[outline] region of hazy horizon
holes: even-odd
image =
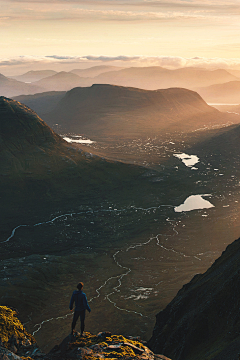
[[[203,1],[191,0],[187,1],[181,0],[130,0],[126,2],[122,0],[50,0],[0,0],[1,5],[0,28],[1,41],[0,52],[0,73],[7,75],[18,75],[30,70],[52,69],[58,71],[63,70],[67,71],[77,68],[85,68],[101,64],[121,66],[161,66],[172,69],[190,66],[202,67],[211,69],[222,68],[240,69],[239,47],[238,36],[240,32],[238,24],[240,9],[239,0],[223,1],[208,0]]]

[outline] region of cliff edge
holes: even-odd
[[[87,332],[82,336],[77,332],[72,335],[67,336],[60,345],[56,345],[48,354],[43,354],[37,345],[36,341],[32,335],[28,333],[17,317],[17,312],[5,306],[0,306],[0,359],[5,360],[32,360],[36,359],[49,360],[63,360],[78,359],[91,360],[112,359],[145,360],[171,360],[162,355],[156,355],[138,338],[129,337],[127,338],[121,335],[113,335],[109,332],[102,332],[97,335],[93,335]]]
[[[238,355],[240,351],[240,265],[240,238],[227,247],[222,254],[204,274],[197,274],[188,284],[184,285],[173,300],[168,305],[164,310],[157,314],[156,319],[156,323],[152,337],[147,344],[151,350],[157,353],[163,353],[175,360],[215,360],[238,359]]]

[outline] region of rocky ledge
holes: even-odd
[[[96,335],[87,332],[82,336],[77,332],[72,335],[67,336],[60,345],[57,345],[47,354],[42,353],[32,335],[28,333],[17,317],[17,312],[5,306],[0,306],[0,360],[33,360],[37,359],[41,360],[72,360],[76,359],[89,360],[114,359],[139,360],[171,360],[163,355],[154,354],[139,337],[125,337],[121,335],[113,335],[109,332],[102,332]]]

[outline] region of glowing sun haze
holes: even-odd
[[[173,67],[202,65],[221,67],[235,67],[240,65],[240,1],[200,0],[94,0],[0,0],[0,71],[10,72],[10,68],[15,68],[32,64],[39,68],[44,64],[56,66],[62,64],[71,68],[70,64],[78,63],[80,67],[87,67],[105,62],[117,65],[157,65]]]

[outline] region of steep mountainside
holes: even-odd
[[[58,103],[63,97],[66,93],[65,91],[52,91],[50,92],[45,92],[39,93],[32,95],[22,95],[12,98],[17,101],[18,101],[34,110],[40,117],[45,114],[51,111],[56,107]]]
[[[196,87],[205,86],[237,80],[238,78],[224,70],[221,69],[212,71],[198,68],[185,68],[174,70],[170,70],[156,66],[152,67],[134,67],[125,69],[118,71],[113,71],[102,74],[94,78],[94,83],[104,83],[124,86],[128,86],[151,90],[173,87],[182,87],[194,90]]]
[[[139,136],[153,135],[157,132],[176,131],[191,131],[204,126],[209,126],[229,122],[239,122],[239,116],[223,114],[211,107],[207,105],[197,93],[186,89],[174,88],[152,91],[108,85],[94,85],[89,88],[76,88],[66,93],[60,102],[53,111],[43,117],[46,122],[51,126],[57,123],[59,126],[59,131],[79,133],[97,137],[106,136],[113,136],[125,138],[133,138]]]
[[[30,165],[26,166],[25,163],[30,162],[38,172],[41,164],[37,163],[35,165],[33,159],[26,159],[25,156],[31,149],[32,153],[28,153],[30,157],[34,156],[34,152],[36,152],[36,158],[47,150],[53,152],[55,149],[64,148],[65,142],[62,138],[53,132],[32,110],[17,102],[0,96],[0,168],[1,175],[11,175],[19,172],[26,171],[26,167],[31,167]]]
[[[175,360],[198,360],[207,359],[216,360],[237,359],[240,347],[240,337],[239,333],[240,323],[239,291],[240,283],[239,269],[240,255],[240,238],[228,246],[226,250],[204,274],[198,274],[187,284],[179,291],[177,295],[167,307],[156,316],[156,323],[152,337],[148,343],[149,347],[156,353],[163,353]]]
[[[145,180],[141,180],[141,175],[146,171],[142,168],[117,162],[108,161],[102,158],[86,153],[80,149],[69,144],[47,126],[32,110],[18,102],[4,97],[0,97],[0,195],[1,201],[0,210],[3,215],[0,220],[1,224],[0,237],[10,227],[22,218],[28,217],[31,212],[41,212],[45,206],[55,207],[57,203],[65,202],[62,207],[66,206],[68,201],[72,204],[81,197],[81,202],[86,197],[89,202],[92,197],[97,201],[98,196],[106,197],[120,187],[126,191],[126,195],[132,193],[131,186],[131,181],[140,178],[140,187]],[[38,206],[35,206],[37,200]]]
[[[45,143],[62,143],[64,142],[61,137],[54,133],[32,110],[17,102],[13,100],[4,97],[0,97],[0,128],[1,150],[4,151],[8,149],[18,148],[19,147],[24,148],[27,146],[34,145],[39,146]]]
[[[209,103],[238,104],[240,103],[240,81],[231,81],[226,83],[213,85],[208,87],[202,88],[198,88],[197,90],[202,97]]]
[[[43,90],[40,86],[36,85],[29,84],[6,77],[4,75],[0,74],[0,95],[1,95],[9,97],[16,96],[22,94],[33,94],[37,92],[41,92]]]

